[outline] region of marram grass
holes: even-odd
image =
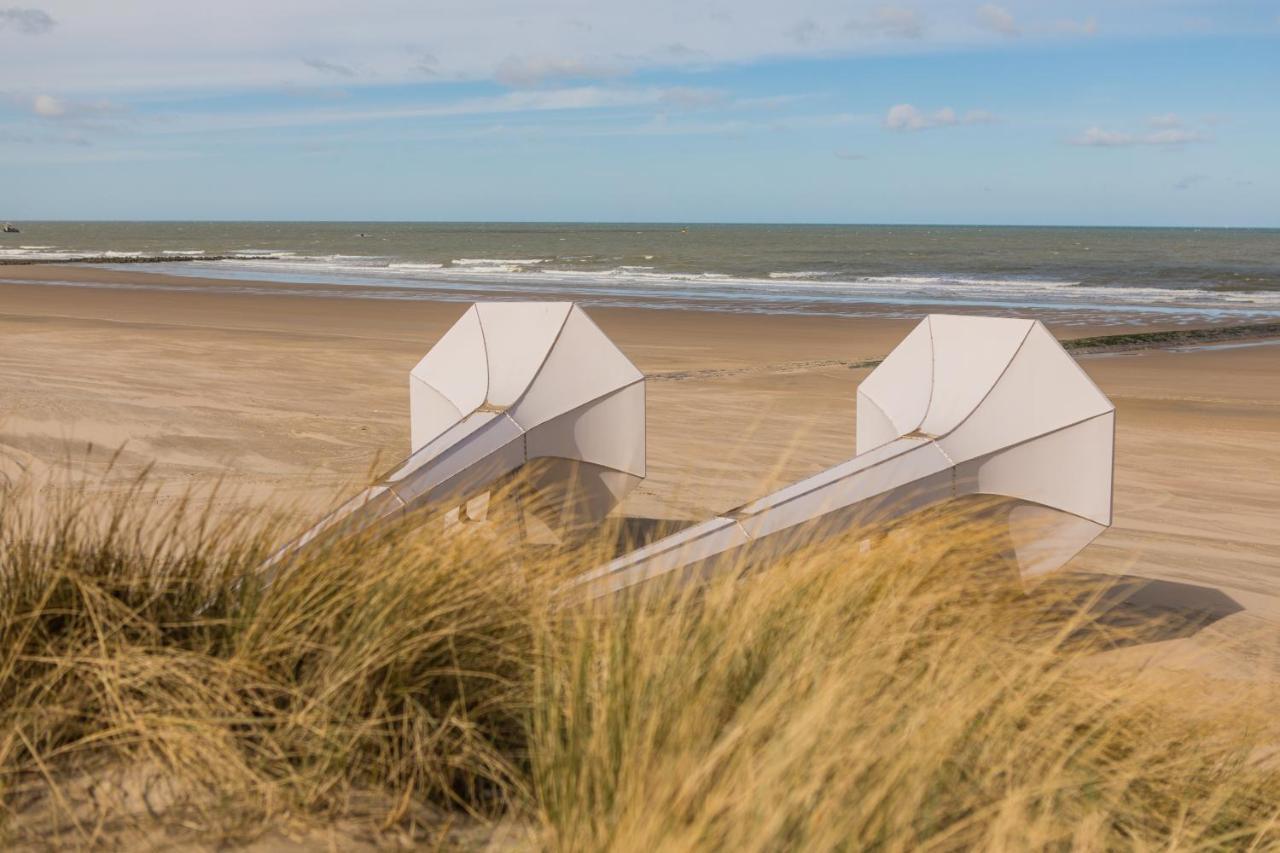
[[[1119,666],[1102,653],[1119,638],[1093,624],[1098,589],[1063,581],[1024,589],[1008,574],[996,526],[941,512],[918,516],[864,549],[856,536],[694,590],[656,586],[616,600],[587,603],[563,595],[563,580],[603,555],[603,543],[513,560],[492,530],[442,538],[435,525],[408,525],[306,551],[265,589],[253,573],[283,531],[263,521],[217,522],[187,502],[163,502],[140,485],[109,499],[80,490],[49,505],[15,489],[0,496],[0,842],[90,847],[247,841],[287,822],[356,826],[369,837],[409,840],[567,850],[1265,849],[1280,846],[1280,767],[1274,761],[1280,693],[1266,683],[1243,685]]]

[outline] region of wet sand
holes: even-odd
[[[220,501],[262,500],[318,512],[373,470],[390,464],[408,451],[407,371],[465,309],[465,304],[360,299],[342,291],[310,296],[242,294],[234,282],[157,277],[142,271],[49,266],[0,269],[0,476],[73,474],[100,477],[116,449],[124,447],[102,489],[122,488],[126,477],[153,463],[152,478],[171,494],[223,480],[229,488]],[[1207,667],[1223,675],[1246,674],[1280,659],[1280,358],[1280,345],[1082,356],[1080,362],[1119,408],[1115,526],[1072,565],[1073,570],[1124,573],[1144,580],[1146,598],[1204,604],[1210,625],[1144,649],[1170,664]],[[644,517],[700,518],[743,502],[777,483],[809,474],[853,455],[855,389],[870,369],[846,366],[886,354],[915,322],[897,319],[776,316],[635,309],[592,309],[590,314],[648,376],[648,478],[626,502],[622,511]],[[1116,331],[1112,328],[1062,327],[1044,315],[1051,328],[1068,338]],[[1236,607],[1196,590],[1220,590]],[[69,284],[17,284],[15,280],[61,281]]]

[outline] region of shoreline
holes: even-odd
[[[19,288],[71,288],[83,290],[132,291],[173,294],[180,293],[264,298],[319,299],[407,304],[468,304],[478,299],[552,299],[577,302],[593,310],[639,310],[785,317],[823,317],[835,319],[915,319],[930,313],[977,313],[1042,319],[1051,327],[1069,327],[1082,333],[1058,337],[1096,336],[1107,329],[1136,328],[1144,332],[1277,326],[1275,311],[1246,307],[1214,308],[1192,304],[1133,305],[1056,302],[1037,302],[1031,297],[1018,301],[993,301],[980,298],[922,298],[911,294],[893,300],[857,299],[814,304],[798,296],[789,302],[768,298],[689,293],[671,295],[648,293],[627,296],[625,289],[593,291],[558,286],[555,281],[383,282],[376,284],[311,281],[300,275],[293,281],[234,276],[221,277],[136,269],[94,264],[58,262],[26,264],[0,262],[0,285],[12,291]],[[206,258],[181,258],[182,263]]]

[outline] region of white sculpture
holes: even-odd
[[[887,520],[928,505],[969,495],[996,495],[1014,499],[1006,517],[1013,549],[1023,574],[1045,573],[1064,564],[1111,524],[1115,408],[1039,321],[932,314],[919,324],[857,389],[857,455],[848,461],[742,507],[641,548],[580,577],[573,586],[588,595],[604,595],[674,571],[692,575],[777,557],[800,546],[870,523]]]
[[[354,497],[272,558],[269,566],[322,535],[349,533],[407,512],[430,507],[464,520],[499,481],[520,469],[527,488],[520,491],[526,535],[553,538],[601,518],[645,476],[645,378],[577,305],[566,302],[494,302],[474,304],[410,372],[411,454],[376,483]]]

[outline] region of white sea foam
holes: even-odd
[[[827,277],[829,273],[821,271],[808,271],[803,270],[799,271],[770,272],[767,276],[771,279],[796,280],[818,279]]]
[[[550,259],[545,258],[523,259],[498,259],[476,258],[458,258],[451,261],[452,266],[472,266],[476,267],[497,266],[526,266],[547,263]]]
[[[416,271],[420,271],[435,270],[444,268],[444,264],[440,263],[390,263],[387,268],[391,270],[411,272]]]

